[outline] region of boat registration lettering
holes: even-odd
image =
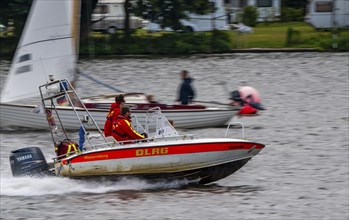
[[[101,159],[108,158],[108,155],[97,155],[95,156],[84,156],[85,161],[86,160]]]
[[[166,147],[162,147],[160,148],[155,148],[141,149],[137,149],[136,151],[136,155],[137,157],[144,156],[161,155],[169,154],[168,153],[168,148]]]

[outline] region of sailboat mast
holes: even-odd
[[[73,3],[73,7],[72,14],[73,12],[72,19],[73,19],[72,24],[73,45],[75,48],[76,56],[78,60],[79,55],[79,51],[80,33],[80,27],[81,9],[81,0],[73,0],[72,5]]]

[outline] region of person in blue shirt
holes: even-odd
[[[182,70],[184,71],[181,71],[182,84],[180,86],[179,92],[179,96],[177,100],[179,102],[181,102],[181,104],[186,105],[191,103],[195,96],[195,92],[191,85],[193,79],[189,77],[189,72],[186,70]]]

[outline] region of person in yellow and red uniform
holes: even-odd
[[[120,114],[121,108],[123,108],[125,103],[124,96],[122,95],[120,95],[115,97],[115,103],[112,104],[110,109],[106,117],[106,121],[104,127],[104,133],[105,137],[113,135],[112,134],[112,130],[113,124],[116,119]]]
[[[131,123],[131,115],[130,111],[128,107],[123,107],[121,110],[121,115],[119,115],[113,124],[112,135],[117,141],[121,141],[134,140],[143,139],[146,137],[145,136],[138,133],[132,128]]]

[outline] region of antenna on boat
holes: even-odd
[[[47,83],[48,83],[47,77],[44,65],[43,64],[41,56],[39,59],[40,59],[40,62],[42,66],[43,72],[45,78]],[[52,76],[52,79],[53,79],[53,75],[50,75],[49,76],[50,81],[53,81],[53,80],[51,80],[50,76]]]

